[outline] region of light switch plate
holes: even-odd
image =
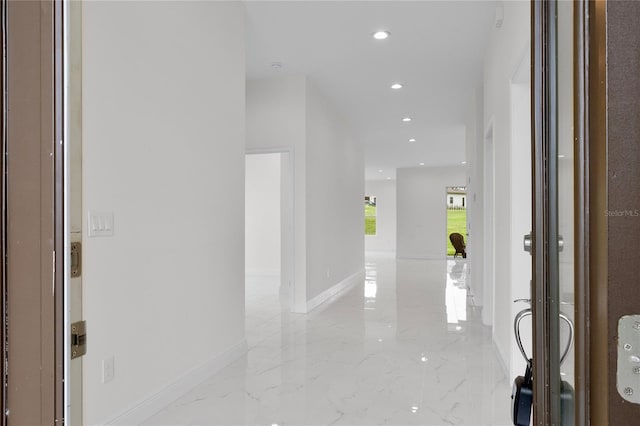
[[[88,211],[88,237],[106,237],[114,235],[114,212],[94,211]]]

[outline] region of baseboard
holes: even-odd
[[[509,381],[510,377],[510,373],[507,361],[504,358],[503,353],[498,345],[496,340],[495,340],[492,335],[492,341],[494,350],[499,363],[505,376]]]
[[[440,256],[422,255],[409,255],[403,254],[401,255],[397,255],[397,259],[400,260],[445,260],[449,259],[449,257],[444,255]]]
[[[341,281],[340,282],[324,291],[307,302],[306,311],[307,313],[311,311],[332,298],[337,299],[338,294],[343,293],[358,284],[364,282],[364,269],[355,273]]]
[[[279,276],[280,274],[280,269],[248,269],[244,272],[246,276]]]
[[[367,255],[378,256],[382,255],[385,256],[391,256],[396,257],[396,250],[388,249],[366,249],[365,252],[365,258]]]
[[[177,380],[149,397],[138,402],[134,406],[105,423],[108,425],[138,425],[140,424],[188,392],[196,386],[209,378],[234,361],[247,353],[247,341],[243,340],[218,356],[209,360],[203,364],[190,370]]]

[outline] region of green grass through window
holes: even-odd
[[[371,205],[365,202],[365,235],[376,235],[377,229],[376,230],[377,222],[376,224],[377,216],[376,218],[377,210],[376,205]]]
[[[446,237],[447,241],[447,255],[454,255],[455,249],[452,245],[449,239],[449,234],[456,232],[461,234],[464,236],[465,244],[467,244],[466,217],[466,209],[459,210],[447,209],[447,233]]]

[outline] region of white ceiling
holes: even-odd
[[[418,167],[421,161],[427,166],[459,164],[464,160],[464,116],[470,104],[472,91],[482,80],[482,60],[488,36],[494,27],[495,1],[245,1],[247,14],[247,78],[262,78],[286,74],[305,74],[351,122],[355,135],[364,143],[366,179],[395,178],[395,168]],[[391,32],[391,36],[385,41],[375,41],[371,34],[381,29]],[[402,90],[392,90],[389,86],[396,81],[405,85]],[[414,118],[409,124],[400,121],[405,115]],[[273,69],[272,62],[282,62],[282,69]],[[414,144],[407,141],[412,137],[418,139]]]

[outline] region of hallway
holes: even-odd
[[[229,425],[509,425],[510,383],[505,377],[491,342],[490,329],[481,324],[480,309],[474,306],[473,298],[467,295],[465,282],[466,262],[461,260],[398,260],[388,255],[366,255],[366,283],[356,286],[333,303],[325,304],[306,316],[287,313],[286,294],[278,297],[274,282],[248,280],[247,323],[248,354],[146,421],[147,425],[207,424]]]

